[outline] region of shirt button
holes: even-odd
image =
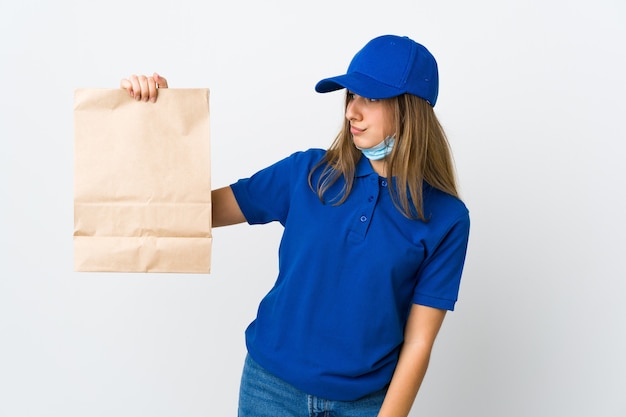
[[[387,187],[387,180],[383,180],[382,179],[381,184],[383,187]]]
[[[368,199],[368,202],[372,202],[374,199],[373,195],[372,197],[371,195]]]
[[[367,221],[367,217],[364,215],[363,214],[360,218],[361,223],[362,222],[366,222]]]

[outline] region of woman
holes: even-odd
[[[292,155],[253,175],[212,193],[214,227],[245,222],[257,224],[279,221],[285,227],[279,251],[279,273],[276,283],[260,304],[257,316],[246,331],[247,356],[241,383],[239,416],[407,416],[425,374],[433,345],[447,310],[452,310],[457,298],[469,234],[469,213],[458,197],[448,142],[433,110],[438,95],[438,73],[435,59],[425,47],[406,37],[387,35],[370,40],[354,57],[345,75],[320,80],[315,89],[323,93],[346,88],[345,124],[328,150],[314,149]],[[167,81],[156,74],[121,80],[121,84],[136,100],[156,100],[158,89],[167,87]]]

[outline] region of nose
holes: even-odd
[[[350,121],[355,120],[360,120],[362,117],[361,109],[359,103],[359,97],[355,95],[348,101],[346,106],[345,115],[346,119]]]

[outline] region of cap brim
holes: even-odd
[[[324,79],[317,83],[315,90],[320,93],[325,93],[334,91],[345,88],[358,95],[364,97],[371,99],[382,99],[394,97],[401,95],[403,91],[395,87],[384,84],[360,73],[352,73]]]

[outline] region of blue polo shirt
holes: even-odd
[[[469,234],[469,212],[460,200],[427,185],[424,189],[424,209],[427,222],[408,219],[400,213],[391,200],[386,179],[378,175],[364,156],[358,163],[352,193],[342,205],[323,204],[308,183],[309,172],[324,156],[325,150],[314,149],[296,153],[248,178],[230,185],[240,207],[250,225],[279,221],[284,227],[279,253],[279,272],[275,285],[260,303],[257,316],[246,330],[246,343],[250,356],[269,372],[307,393],[331,400],[350,401],[384,388],[390,381],[396,365],[409,310],[414,303],[452,311],[457,299]],[[340,193],[344,183],[340,180],[326,193],[326,201]],[[312,179],[315,185],[320,172]]]

